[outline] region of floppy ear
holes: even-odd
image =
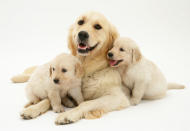
[[[113,46],[114,41],[119,37],[119,34],[115,26],[111,24],[110,27],[109,36],[109,40],[108,45],[109,43],[108,49],[110,50]]]
[[[52,67],[50,65],[49,71],[49,75],[51,78],[52,74]]]
[[[70,50],[72,54],[72,55],[76,56],[77,52],[77,48],[73,40],[73,36],[72,36],[74,25],[71,25],[70,30],[69,28],[68,42],[68,47]]]
[[[75,75],[79,78],[81,78],[83,76],[84,72],[82,65],[80,62],[77,62],[75,66]]]
[[[137,48],[133,49],[132,50],[132,63],[138,62],[140,60],[142,56],[140,50]]]

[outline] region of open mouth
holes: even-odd
[[[88,53],[88,52],[93,50],[97,47],[98,43],[93,46],[94,47],[87,46],[87,44],[81,43],[79,43],[78,46],[78,52],[81,53]]]
[[[110,60],[109,63],[111,66],[116,66],[124,60]]]

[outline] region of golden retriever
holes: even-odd
[[[81,86],[82,68],[81,62],[74,56],[67,54],[63,53],[59,55],[56,58],[49,62],[45,64],[38,67],[34,72],[30,78],[28,84],[27,82],[26,90],[26,94],[29,101],[29,103],[25,106],[28,107],[33,104],[37,104],[39,101],[47,98],[50,100],[53,111],[58,113],[64,111],[63,105],[62,107],[61,102],[64,103],[64,100],[61,101],[61,99],[64,99],[68,93],[75,100],[77,104],[80,104],[83,100],[83,98],[81,90]],[[28,109],[24,109],[21,113],[21,117],[25,118],[23,119],[28,119],[36,117],[35,115],[31,116],[28,116]]]
[[[122,89],[121,79],[119,73],[113,69],[108,67],[107,52],[112,46],[114,41],[119,35],[116,29],[102,14],[95,12],[87,12],[79,17],[73,25],[71,26],[68,39],[69,47],[73,55],[77,56],[81,61],[84,67],[85,73],[83,80],[82,90],[83,96],[86,101],[82,103],[77,107],[73,109],[66,112],[62,113],[58,116],[56,120],[56,124],[66,124],[78,121],[82,118],[90,119],[99,117],[103,114],[111,111],[118,110],[128,107],[130,103],[128,99]]]
[[[122,37],[124,38],[119,38],[114,41],[113,47],[108,53],[108,57],[110,60],[110,66],[113,67],[118,70],[121,76],[123,84],[127,87],[130,88],[132,96],[131,97],[130,101],[132,105],[136,105],[140,102],[142,98],[147,99],[156,99],[164,97],[166,93],[167,89],[174,89],[172,88],[178,89],[182,89],[185,87],[184,86],[173,83],[167,83],[167,82],[164,76],[155,64],[143,57],[139,48],[133,40],[129,38],[126,38]]]
[[[112,47],[114,41],[119,35],[116,29],[102,14],[95,12],[87,12],[78,17],[75,23],[71,27],[69,32],[68,41],[69,50],[70,49],[72,54],[80,59],[84,68],[84,76],[82,80],[82,91],[85,102],[82,103],[77,107],[73,109],[66,112],[62,113],[58,116],[56,120],[56,124],[66,124],[70,123],[75,122],[83,118],[90,119],[94,118],[98,118],[105,113],[112,111],[119,110],[131,106],[127,96],[129,95],[128,89],[122,86],[121,81],[120,74],[115,70],[109,67],[108,59],[107,58],[107,54],[108,50]],[[47,98],[34,106],[30,108],[29,116],[38,115],[46,110],[49,102]],[[23,82],[27,81],[26,74],[27,76],[31,73],[24,73],[11,79],[15,82]],[[29,68],[27,72],[32,72],[33,68]]]

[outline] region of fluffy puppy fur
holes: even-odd
[[[142,98],[147,99],[156,99],[164,97],[166,93],[167,89],[171,89],[176,88],[182,89],[185,87],[184,86],[172,83],[167,84],[167,82],[164,76],[155,64],[143,57],[139,48],[134,41],[128,38],[118,38],[114,43],[114,45],[112,49],[108,52],[108,57],[110,60],[110,65],[119,71],[120,74],[122,79],[123,84],[127,87],[132,91],[131,93],[132,95],[130,100],[131,104],[135,105],[139,103],[140,102]]]
[[[81,85],[82,69],[81,62],[75,57],[71,55],[65,54],[64,53],[59,55],[56,58],[49,62],[45,64],[38,67],[34,72],[30,78],[27,84],[26,89],[26,94],[29,101],[29,104],[26,105],[26,107],[30,106],[32,104],[36,104],[41,100],[48,98],[49,98],[53,111],[58,113],[64,111],[64,109],[61,103],[61,99],[64,99],[66,96],[68,94],[76,100],[77,104],[79,104],[83,101],[83,97],[81,91]],[[24,110],[21,114],[22,117],[26,119],[28,118]]]
[[[71,27],[69,31],[68,44],[71,51],[73,55],[80,59],[84,68],[84,76],[82,80],[82,91],[85,102],[82,103],[77,107],[73,109],[66,112],[62,113],[58,116],[56,120],[56,124],[66,124],[70,123],[75,122],[83,118],[90,119],[97,118],[101,117],[104,113],[116,110],[119,110],[127,107],[131,104],[128,99],[125,95],[129,95],[128,88],[123,88],[121,83],[121,79],[119,73],[113,69],[109,67],[109,64],[107,58],[107,54],[108,50],[112,47],[114,41],[119,35],[116,29],[102,14],[95,12],[87,12],[78,17],[75,23]],[[35,117],[47,109],[48,100],[46,99],[39,103],[29,109],[28,110],[28,114],[31,118]],[[24,74],[18,76],[19,78],[17,82],[23,82],[27,79],[21,79]]]

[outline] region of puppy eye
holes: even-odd
[[[124,49],[122,48],[120,48],[120,51],[124,51]]]
[[[55,68],[53,66],[52,70],[55,71]]]
[[[67,71],[64,67],[62,70],[63,73],[67,72]]]
[[[95,23],[94,28],[98,30],[102,29],[101,25],[97,24],[96,25]]]
[[[83,25],[84,24],[84,20],[79,20],[78,23],[78,25]]]

